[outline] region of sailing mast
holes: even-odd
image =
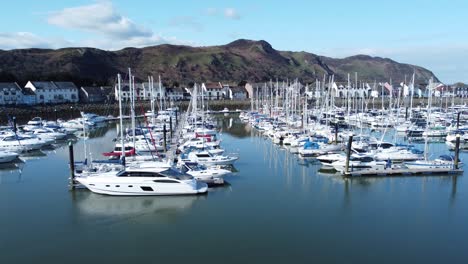
[[[120,129],[121,147],[121,154],[120,158],[124,167],[125,167],[125,149],[124,145],[123,128],[123,122],[122,103],[121,82],[121,77],[119,73],[118,75],[118,90],[119,106],[120,124]]]

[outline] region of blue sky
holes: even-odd
[[[391,58],[397,61],[419,65],[430,69],[443,81],[449,83],[460,81],[468,82],[468,20],[466,16],[468,1],[454,0],[449,1],[395,0],[312,1],[300,0],[279,1],[257,0],[244,1],[214,0],[131,1],[115,0],[111,1],[79,0],[58,1],[17,0],[2,3],[2,14],[0,26],[0,49],[26,48],[30,47],[55,48],[74,46],[88,46],[111,50],[132,46],[139,47],[164,43],[186,44],[200,46],[225,44],[239,38],[267,40],[277,50],[306,51],[327,56],[340,58],[357,54],[364,54]]]

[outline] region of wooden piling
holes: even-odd
[[[12,118],[13,124],[13,132],[16,133],[17,131],[17,126],[16,117],[14,117]]]
[[[460,136],[458,133],[456,136],[455,156],[454,159],[454,165],[455,169],[458,169],[459,167],[459,156],[460,140]]]
[[[335,127],[335,145],[339,144],[338,143],[338,125],[336,122]]]
[[[173,133],[173,127],[172,120],[172,116],[170,116],[170,138],[172,141]]]
[[[163,143],[164,151],[168,150],[167,149],[166,132],[167,134],[166,128],[166,124],[164,124],[163,127]]]
[[[70,170],[70,189],[73,190],[75,189],[75,169],[74,156],[73,145],[71,141],[70,141],[68,145],[69,149],[69,164]]]
[[[349,163],[351,154],[351,150],[352,144],[353,136],[351,135],[348,140],[346,155],[345,172],[345,177],[349,172]]]

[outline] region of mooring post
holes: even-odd
[[[16,117],[14,117],[12,118],[13,124],[13,131],[16,135],[17,129]]]
[[[71,141],[69,143],[69,155],[70,173],[70,186],[71,190],[74,190],[75,188],[75,171],[74,156],[73,145]]]
[[[178,123],[178,110],[175,110],[175,120],[177,126]]]
[[[405,117],[405,121],[407,121],[408,115],[408,107],[406,107]]]
[[[458,112],[457,115],[457,131],[459,129],[459,125],[460,117],[461,112]]]
[[[166,124],[164,124],[163,127],[163,143],[164,151],[167,151],[167,147],[166,149],[167,144],[166,139],[167,141],[166,136]]]
[[[460,140],[460,134],[458,134],[457,133],[456,138],[455,152],[454,163],[455,169],[458,169],[459,167],[459,156]]]
[[[345,171],[345,175],[346,177],[349,172],[349,164],[351,153],[351,149],[352,145],[353,135],[351,135],[348,140],[346,155]]]
[[[172,141],[173,133],[173,127],[172,120],[172,116],[170,116],[170,138]]]
[[[335,143],[337,146],[338,142],[338,125],[336,122],[335,127]]]

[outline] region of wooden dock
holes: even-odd
[[[381,176],[385,177],[396,176],[421,176],[432,175],[437,176],[446,175],[463,174],[463,169],[436,168],[423,168],[419,169],[397,168],[389,168],[381,170],[370,169],[360,170],[345,172],[343,174],[344,177],[377,177]]]

